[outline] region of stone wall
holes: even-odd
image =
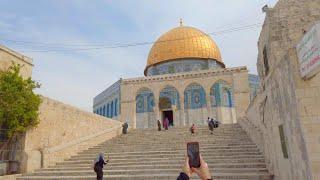
[[[4,46],[0,45],[0,70],[7,70],[12,64],[12,62],[19,64],[22,66],[20,74],[24,77],[31,77],[33,65],[32,63],[32,59],[16,52]]]
[[[40,124],[35,128],[28,131],[25,136],[24,148],[25,154],[22,164],[22,172],[30,172],[41,167],[47,167],[63,160],[81,151],[118,135],[121,133],[121,122],[105,118],[101,116],[88,112],[83,111],[79,109],[45,97],[42,97],[43,102],[40,107]]]
[[[259,75],[261,79],[260,92],[257,96],[251,103],[247,111],[246,116],[238,121],[264,153],[268,164],[268,169],[275,175],[275,179],[291,179],[295,180],[306,179],[320,179],[320,136],[319,132],[320,128],[320,100],[319,93],[320,75],[318,74],[310,79],[303,80],[300,76],[298,64],[297,52],[295,47],[305,34],[316,22],[320,20],[320,1],[308,0],[280,0],[274,8],[266,9],[267,16],[259,39],[258,47],[259,51],[257,64]]]
[[[238,121],[246,130],[252,139],[258,144],[260,149],[264,152],[269,171],[275,175],[276,179],[310,179],[310,172],[309,161],[299,117],[297,110],[297,106],[295,90],[295,83],[294,78],[291,72],[293,71],[290,61],[286,57],[275,67],[271,73],[272,78],[268,80],[268,84],[263,92],[257,96],[248,109],[247,114],[247,119],[243,119]],[[283,151],[279,129],[280,124],[284,127],[284,132],[285,144],[288,154],[288,158],[286,158]]]

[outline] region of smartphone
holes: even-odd
[[[201,164],[200,163],[200,157],[199,146],[199,142],[191,142],[187,143],[187,154],[189,158],[189,164],[190,168],[194,167],[195,168],[199,168]]]

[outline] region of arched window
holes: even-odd
[[[114,113],[116,117],[118,114],[118,99],[115,99],[115,113]]]
[[[160,93],[159,101],[160,105],[160,108],[171,108],[172,105],[176,106],[177,109],[180,109],[180,105],[179,94],[175,87],[170,86],[166,86]]]
[[[223,88],[223,102],[222,106],[227,107],[232,107],[231,98],[231,94],[229,89],[225,88]]]
[[[211,107],[216,107],[217,106],[216,95],[216,91],[213,85],[210,89],[210,95]]]
[[[153,112],[154,104],[154,96],[151,90],[147,88],[141,88],[143,89],[139,90],[136,96],[136,112],[138,113]]]
[[[204,88],[200,85],[195,83],[191,84],[185,89],[184,95],[184,99],[185,109],[196,109],[206,107],[206,101],[205,92]]]
[[[102,112],[103,116],[106,116],[106,108],[104,104],[103,109],[103,114]]]
[[[211,106],[214,107],[220,106],[227,107],[233,107],[233,101],[232,88],[224,81],[221,80],[217,82],[211,87],[210,94],[211,98]]]
[[[108,102],[107,107],[107,117],[110,118],[110,104]]]
[[[114,104],[112,100],[111,105],[110,116],[112,119],[113,116]]]

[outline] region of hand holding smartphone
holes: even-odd
[[[200,159],[199,142],[191,142],[187,143],[187,154],[189,158],[189,162],[190,168],[199,168],[201,166]]]

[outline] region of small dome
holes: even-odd
[[[169,31],[162,35],[154,44],[149,53],[145,73],[148,68],[153,65],[172,60],[184,59],[188,58],[211,59],[215,60],[224,67],[225,67],[221,57],[220,51],[218,47],[211,37],[203,32],[195,28],[191,27],[184,26],[180,26]]]

